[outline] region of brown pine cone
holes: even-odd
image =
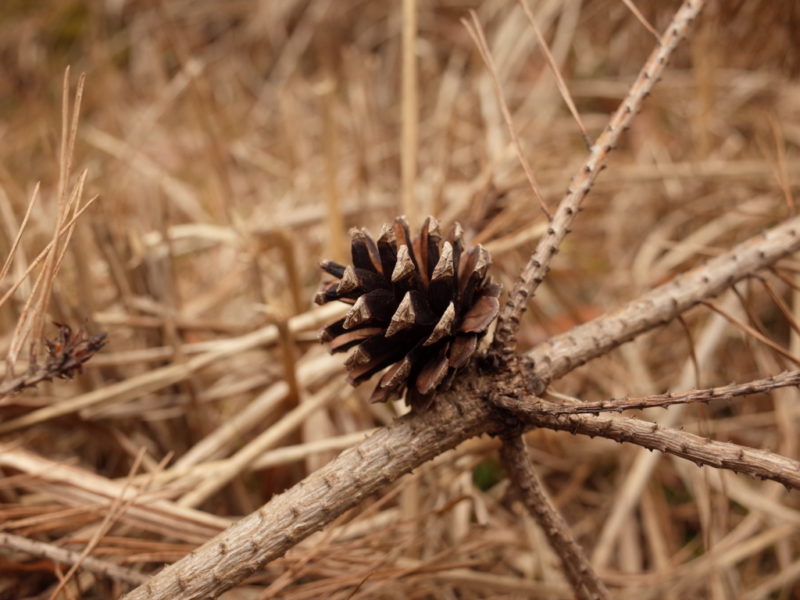
[[[370,402],[381,402],[399,397],[406,389],[406,402],[417,411],[428,406],[435,389],[451,380],[456,371],[465,365],[476,350],[479,341],[498,312],[500,287],[487,273],[492,259],[481,245],[463,250],[463,229],[456,223],[443,240],[437,221],[431,217],[426,219],[418,236],[412,242],[405,217],[398,217],[391,226],[385,225],[376,243],[363,229],[352,229],[352,267],[328,261],[321,262],[321,268],[339,281],[324,282],[314,301],[319,304],[337,300],[353,305],[352,309],[341,319],[323,329],[320,336],[333,353],[356,348],[346,361],[350,383],[357,385],[389,366],[371,395]]]

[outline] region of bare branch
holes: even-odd
[[[568,232],[571,224],[580,209],[581,202],[589,191],[599,173],[604,167],[607,156],[615,146],[621,134],[641,108],[642,103],[660,77],[671,55],[704,5],[704,0],[685,0],[662,36],[660,44],[655,48],[641,70],[626,96],[593,146],[588,158],[571,181],[566,195],[561,201],[547,231],[540,241],[511,292],[509,298],[500,315],[492,348],[495,353],[507,357],[512,354],[516,346],[516,336],[520,319],[530,299],[548,272],[550,263]]]
[[[580,600],[600,600],[609,598],[608,591],[603,583],[599,580],[582,548],[573,537],[568,526],[548,495],[541,480],[529,459],[523,438],[518,433],[503,437],[503,444],[500,452],[503,464],[520,495],[522,501],[528,511],[536,520],[544,532],[551,546],[559,556],[565,573]]]
[[[532,349],[527,355],[535,361],[535,375],[546,382],[557,379],[582,364],[605,353],[646,331],[667,323],[702,300],[715,296],[738,281],[759,270],[769,266],[784,256],[800,249],[800,217],[795,217],[757,237],[743,243],[703,265],[679,276],[610,314],[591,321],[550,339]]]
[[[423,414],[405,417],[378,431],[358,446],[347,450],[283,494],[276,496],[260,509],[237,522],[225,531],[176,563],[166,568],[127,596],[127,600],[177,600],[195,598],[215,597],[248,576],[263,564],[280,556],[297,543],[402,475],[467,439],[483,432],[490,421],[489,406],[475,399],[459,402],[454,399],[440,398],[440,402]]]
[[[681,393],[671,393],[632,398],[613,398],[597,402],[589,402],[571,405],[555,405],[550,402],[542,403],[541,411],[549,415],[584,414],[594,414],[602,412],[620,412],[626,410],[659,407],[665,408],[672,405],[694,403],[763,393],[779,388],[800,385],[800,370],[782,372],[778,375],[743,383],[705,389],[693,390]]]
[[[730,470],[763,479],[775,480],[788,487],[800,489],[800,462],[769,451],[742,447],[736,444],[718,442],[676,429],[663,427],[655,423],[615,415],[601,416],[572,414],[568,415],[557,415],[545,414],[535,406],[536,402],[527,402],[501,396],[493,399],[496,405],[511,412],[529,426],[568,431],[585,435],[603,437],[620,442],[629,442],[649,449],[671,454],[687,459],[700,466],[704,465]]]
[[[474,374],[461,380],[459,389],[439,395],[428,412],[407,416],[367,438],[363,443],[340,454],[335,460],[163,571],[125,597],[129,600],[178,600],[219,595],[265,563],[284,554],[291,547],[385,485],[474,435],[500,432],[487,399],[505,382],[500,377],[483,377]],[[658,288],[611,315],[601,317],[537,347],[531,354],[538,360],[527,377],[550,381],[644,332],[667,322],[707,297],[800,248],[800,216],[742,244],[707,264]],[[735,445],[712,442],[676,430],[660,430],[650,423],[633,419],[598,417],[587,415],[546,416],[538,413],[534,416],[541,426],[609,437],[669,452],[698,462],[776,479],[800,488],[800,469],[794,461],[764,451],[745,449]]]

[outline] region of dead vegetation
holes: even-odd
[[[514,1],[418,3],[412,67],[404,50],[402,3],[310,1],[97,3],[49,1],[0,5],[0,110],[4,143],[0,145],[0,244],[4,260],[0,311],[6,387],[44,365],[51,321],[66,324],[49,355],[82,359],[108,341],[75,375],[0,399],[0,598],[105,598],[121,596],[224,530],[312,473],[333,489],[322,465],[396,418],[402,405],[368,405],[370,386],[348,387],[342,362],[315,343],[318,329],[343,313],[336,305],[311,310],[322,257],[347,262],[348,226],[377,230],[399,212],[463,223],[468,239],[493,253],[493,274],[508,291],[550,226],[529,185],[533,178],[545,206],[553,212],[589,153],[526,15]],[[793,216],[800,172],[800,53],[796,5],[766,1],[709,3],[600,173],[520,325],[516,350],[533,353],[533,375],[551,384],[532,405],[534,429],[524,436],[535,469],[613,598],[793,598],[800,579],[800,496],[778,484],[587,436],[609,434],[694,460],[792,483],[797,475],[800,405],[792,374],[800,357],[798,263],[777,249],[760,263],[758,241],[730,250]],[[572,598],[573,592],[545,533],[515,498],[500,464],[499,439],[471,438],[395,481],[377,479],[363,502],[305,541],[271,537],[278,558],[234,585],[225,598]],[[662,32],[679,4],[640,0],[641,19],[621,0],[554,1],[529,3],[590,140],[600,136],[656,42],[648,26]],[[676,318],[618,308],[712,258],[744,260],[695,295],[706,302]],[[387,453],[414,458],[485,431],[486,404],[465,405],[472,419],[442,421],[453,427],[419,432]],[[471,7],[485,32],[491,68],[462,23]],[[626,316],[637,339],[609,353]],[[413,419],[379,432],[393,445]],[[600,334],[583,335],[604,312],[608,345]],[[75,75],[62,87],[65,65],[87,74],[85,91]],[[619,409],[637,421],[582,414]],[[419,83],[404,88],[401,64]],[[497,397],[494,404],[514,409],[515,398]],[[359,451],[368,465],[377,442]]]

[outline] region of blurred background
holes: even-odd
[[[37,198],[0,292],[22,281],[0,307],[0,340],[6,377],[26,372],[37,327],[23,326],[26,300],[43,292],[24,273],[53,236],[67,188],[80,206],[94,199],[73,230],[41,318],[47,338],[56,335],[53,320],[109,339],[78,377],[0,399],[0,528],[19,537],[90,554],[123,570],[109,577],[81,568],[57,593],[64,598],[114,598],[166,562],[172,562],[402,411],[402,405],[366,405],[370,385],[354,389],[345,384],[341,361],[316,344],[317,331],[338,309],[311,310],[322,258],[348,259],[348,228],[358,226],[377,234],[382,223],[405,211],[418,225],[427,214],[464,225],[468,239],[491,250],[495,276],[508,290],[547,226],[510,141],[492,77],[461,21],[474,9],[488,40],[505,101],[547,205],[554,208],[588,151],[523,10],[512,0],[418,2],[413,48],[417,74],[412,87],[403,87],[403,3],[368,0],[104,0],[2,0],[0,15],[0,259],[9,256],[32,196]],[[710,2],[601,175],[522,324],[522,349],[604,313],[793,214],[800,177],[800,3],[769,0]],[[527,438],[547,485],[607,584],[622,598],[800,598],[800,506],[795,492],[663,458],[642,483],[630,479],[638,449],[538,430]],[[540,531],[509,497],[493,439],[474,440],[412,474],[229,593],[229,598],[400,598],[573,597]],[[742,381],[780,372],[798,362],[796,261],[787,258],[761,280],[749,280],[714,301],[747,329],[702,307],[558,381],[552,391],[588,400]],[[635,0],[641,19],[621,0],[532,0],[528,1],[591,139],[600,134],[657,41],[646,24],[663,31],[679,2]],[[797,456],[800,421],[796,389],[684,410],[678,424],[706,436]],[[0,598],[49,598],[69,567],[14,545],[0,548]],[[64,71],[69,65],[68,96],[73,105],[80,73],[86,76],[69,175],[61,178]],[[613,510],[627,485],[644,486],[638,501],[623,515]],[[114,501],[124,487],[136,490],[136,504]]]

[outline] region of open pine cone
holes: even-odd
[[[345,317],[326,327],[320,336],[333,353],[356,348],[346,361],[350,383],[357,385],[391,364],[371,395],[370,402],[380,402],[399,397],[406,389],[406,400],[416,411],[428,406],[434,390],[451,379],[457,370],[465,365],[476,350],[479,341],[498,312],[500,287],[487,273],[491,262],[489,253],[480,245],[464,250],[462,229],[457,222],[443,240],[437,221],[431,217],[426,219],[418,236],[412,241],[405,217],[398,217],[391,226],[385,225],[376,243],[363,229],[352,229],[352,267],[328,261],[321,262],[321,268],[339,281],[324,282],[314,301],[319,304],[337,300],[353,305]]]

